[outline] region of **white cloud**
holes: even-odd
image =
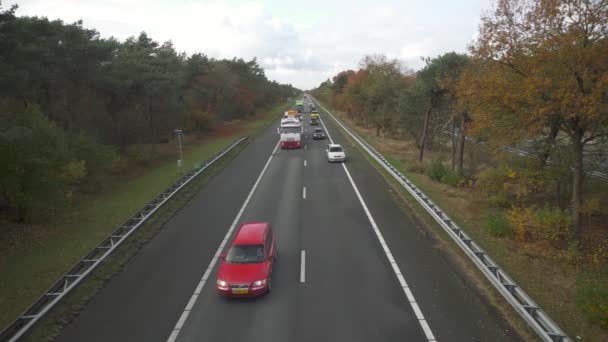
[[[301,88],[312,88],[341,70],[357,68],[359,60],[365,55],[382,53],[402,60],[412,68],[422,67],[421,56],[432,56],[454,50],[464,52],[476,30],[481,10],[489,7],[489,0],[471,0],[451,1],[429,0],[420,1],[400,0],[365,2],[361,0],[341,0],[331,3],[324,0],[310,0],[291,6],[282,1],[265,4],[256,2],[242,3],[214,1],[124,0],[20,0],[18,14],[46,16],[51,19],[60,18],[67,22],[83,19],[85,27],[95,28],[105,37],[113,36],[121,40],[145,30],[154,40],[163,41],[171,40],[177,49],[188,53],[201,52],[213,57],[224,58],[241,57],[245,59],[257,58],[269,77],[283,83],[290,83]],[[17,0],[9,0],[4,7],[8,7]]]

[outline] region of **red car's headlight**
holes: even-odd
[[[266,280],[265,279],[263,280],[257,280],[253,282],[252,286],[254,287],[258,287],[262,286],[266,284]]]

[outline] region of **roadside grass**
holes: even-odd
[[[246,147],[247,143],[245,142],[234,149],[207,169],[198,177],[192,181],[162,207],[152,216],[135,232],[97,269],[85,280],[65,297],[52,311],[39,322],[26,337],[24,341],[51,341],[58,336],[65,325],[69,324],[104,285],[114,275],[121,271],[125,266],[137,253],[143,247],[162,229],[163,225],[193,197],[218,173],[236,157],[240,151]]]
[[[496,207],[477,192],[469,187],[455,187],[433,181],[425,173],[431,166],[431,161],[449,156],[447,150],[432,151],[425,156],[425,162],[420,166],[417,160],[417,150],[413,144],[392,139],[375,136],[374,131],[355,125],[344,113],[333,111],[343,122],[347,124],[380,152],[397,168],[422,190],[453,219],[508,272],[515,281],[574,339],[585,341],[608,341],[608,331],[586,319],[577,306],[576,301],[586,300],[577,294],[577,283],[586,284],[585,280],[589,278],[589,273],[569,261],[567,253],[548,253],[538,245],[520,243],[493,235],[487,228],[488,213],[496,213]],[[369,158],[372,162],[400,191],[410,203],[416,203],[411,206],[420,217],[438,232],[452,249],[460,251],[443,230],[417,202],[373,160]],[[493,163],[484,152],[469,142],[466,147],[473,150],[467,153],[468,163],[472,160],[479,165]],[[593,272],[593,277],[604,283],[608,283],[608,272]],[[515,318],[517,326],[526,326],[520,319]],[[509,307],[511,317],[518,317]],[[495,297],[501,296],[495,291]]]
[[[175,159],[161,154],[164,159],[155,161],[152,166],[138,174],[130,175],[109,181],[106,188],[95,194],[83,194],[64,212],[59,213],[51,222],[23,225],[7,222],[0,222],[8,227],[8,234],[0,238],[0,313],[0,330],[8,325],[65,272],[120,224],[181,176],[184,171],[178,170]],[[85,280],[77,289],[76,302],[83,304],[104,284],[101,280],[106,279],[119,270],[122,266],[188,199],[206,183],[211,174],[216,173],[237,154],[231,152],[216,166],[209,169],[175,199],[146,222],[147,228],[142,227],[135,233],[117,250],[109,261],[91,276],[101,282]],[[239,136],[247,135],[251,137],[260,133],[288,104],[284,103],[260,113],[250,121],[230,123],[216,133],[201,139],[189,139],[184,146],[184,160],[183,169],[189,169],[205,160],[222,149]]]

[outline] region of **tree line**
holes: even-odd
[[[578,244],[582,238],[583,216],[602,211],[602,200],[591,196],[593,182],[587,175],[595,156],[606,155],[608,130],[608,2],[599,0],[497,0],[493,11],[482,16],[478,35],[465,54],[451,52],[432,58],[424,58],[425,66],[415,73],[397,60],[391,60],[381,55],[367,56],[361,61],[359,69],[343,71],[313,90],[313,94],[343,111],[359,125],[373,127],[377,136],[389,136],[413,141],[418,149],[418,161],[422,162],[426,151],[439,147],[444,137],[448,137],[451,153],[449,172],[460,178],[479,177],[479,184],[507,210],[514,225],[521,225],[521,239],[536,235],[532,218],[545,217],[546,235],[553,239]],[[525,161],[512,160],[480,175],[466,174],[464,153],[467,139],[482,143],[496,155],[506,148],[523,144],[529,148],[530,156]],[[433,171],[444,166],[433,163]],[[533,207],[539,203],[545,203],[544,207]]]
[[[226,120],[245,119],[255,114],[257,108],[278,102],[296,94],[296,88],[269,80],[256,60],[230,59],[213,59],[200,52],[190,55],[176,51],[171,42],[158,43],[143,32],[122,42],[112,38],[101,38],[97,30],[84,28],[81,21],[71,24],[45,18],[16,16],[17,6],[7,9],[0,8],[0,125],[0,207],[21,221],[31,213],[68,193],[75,185],[94,182],[110,168],[115,160],[134,146],[167,142],[176,128],[191,132],[203,133],[213,129],[214,123]]]

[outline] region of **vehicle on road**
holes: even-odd
[[[284,118],[294,118],[300,120],[298,121],[302,121],[302,113],[296,110],[291,109],[286,112],[285,113]]]
[[[280,140],[280,146],[282,149],[295,148],[301,148],[302,124],[297,118],[287,118],[282,120],[279,128]]]
[[[273,266],[276,259],[276,249],[274,236],[271,228],[271,224],[266,222],[251,222],[241,224],[228,251],[220,256],[220,264],[217,276],[217,290],[220,295],[228,297],[254,297],[270,292]]]
[[[296,101],[296,106],[297,112],[301,114],[302,112],[303,114],[304,106],[304,102],[303,100],[300,100]]]
[[[346,155],[344,150],[341,145],[337,144],[328,144],[328,146],[326,150],[328,162],[344,162],[346,159]]]
[[[318,115],[317,117],[312,116],[310,121],[310,125],[318,125],[319,123],[319,119]]]
[[[325,134],[322,128],[315,128],[314,132],[313,133],[313,140],[321,140],[325,139]]]

